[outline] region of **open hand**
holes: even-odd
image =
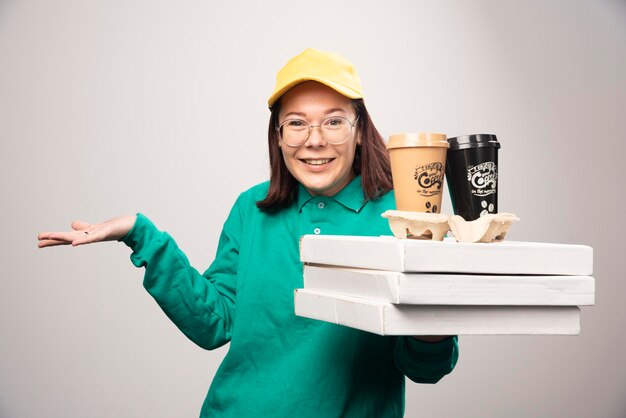
[[[106,241],[118,240],[124,237],[130,230],[133,226],[136,220],[136,215],[131,215],[114,218],[101,224],[92,224],[80,221],[74,221],[71,225],[72,231],[68,232],[43,232],[38,235],[38,248],[61,245],[70,245],[75,246]]]

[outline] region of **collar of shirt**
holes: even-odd
[[[343,206],[353,211],[358,213],[368,201],[364,195],[361,186],[361,176],[357,175],[354,179],[335,195],[328,198],[335,200]],[[299,187],[297,199],[297,203],[298,211],[301,212],[304,205],[317,196],[312,196],[300,183],[298,187]]]

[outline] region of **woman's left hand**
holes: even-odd
[[[412,338],[427,342],[433,343],[442,341],[448,338],[450,338],[450,336],[412,336]]]

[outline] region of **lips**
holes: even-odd
[[[300,159],[300,161],[306,164],[314,166],[321,166],[327,164],[335,159],[333,158],[327,158],[323,159]]]

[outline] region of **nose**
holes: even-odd
[[[326,145],[326,142],[323,137],[322,134],[321,126],[317,125],[318,126],[310,126],[309,136],[305,144],[306,146],[311,147],[318,147]]]

